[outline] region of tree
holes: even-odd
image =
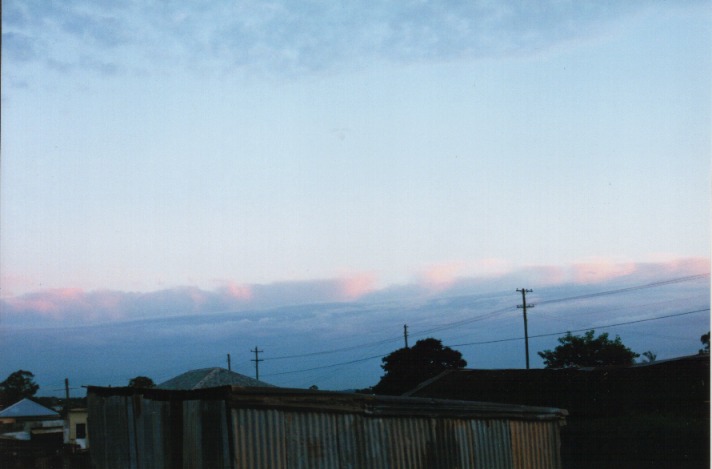
[[[700,337],[700,341],[701,341],[703,345],[703,349],[700,349],[699,352],[700,355],[705,354],[709,354],[710,352],[710,331],[709,331],[705,334],[704,334]]]
[[[657,356],[658,355],[651,351],[647,351],[641,354],[645,358],[640,362],[643,363],[652,363],[656,361]]]
[[[151,388],[155,387],[155,384],[151,378],[144,376],[138,376],[130,379],[128,386],[135,388]]]
[[[398,349],[382,359],[383,364],[381,366],[385,373],[381,378],[378,384],[373,387],[372,391],[377,394],[398,395],[412,389],[422,382],[435,376],[445,370],[463,368],[467,365],[460,352],[443,346],[441,341],[433,338],[427,338],[417,341],[413,347]]]
[[[4,405],[10,405],[22,399],[34,396],[40,387],[34,381],[34,374],[25,370],[19,370],[10,374],[0,385],[0,402]]]
[[[595,331],[591,329],[582,336],[576,336],[568,332],[565,336],[558,339],[560,345],[553,350],[546,350],[538,352],[539,356],[543,358],[546,368],[596,367],[607,366],[630,366],[639,355],[628,348],[623,343],[618,335],[614,340],[610,340],[607,333],[600,334],[598,337],[594,337]]]

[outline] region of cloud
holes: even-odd
[[[637,269],[636,263],[617,263],[610,260],[602,259],[595,259],[588,262],[573,265],[571,269],[574,283],[585,284],[594,283],[598,283],[615,278],[633,274]]]
[[[65,288],[63,289],[49,289],[0,300],[0,310],[5,316],[6,320],[19,319],[23,322],[27,320],[32,321],[37,319],[58,321],[73,320],[100,320],[104,321],[121,319],[131,312],[132,293],[107,291],[87,292],[78,288]]]
[[[376,279],[367,273],[334,279],[306,281],[283,282],[261,285],[246,285],[228,282],[212,291],[190,286],[177,287],[150,292],[128,292],[107,290],[87,291],[79,288],[51,289],[37,291],[0,300],[0,308],[6,319],[26,324],[39,320],[61,321],[65,322],[129,320],[138,318],[175,316],[270,308],[280,306],[332,302],[342,302],[355,300],[373,291]]]
[[[5,324],[25,325],[78,324],[86,321],[97,322],[233,312],[247,313],[276,307],[337,303],[397,301],[417,301],[510,290],[517,287],[538,288],[567,285],[571,286],[602,285],[613,282],[622,285],[650,282],[700,274],[709,273],[709,259],[689,258],[656,263],[617,262],[605,259],[595,259],[567,266],[535,266],[511,270],[504,261],[489,260],[470,263],[454,262],[434,265],[425,270],[415,283],[377,288],[375,276],[368,273],[349,275],[338,278],[306,281],[289,281],[258,285],[249,285],[227,282],[212,291],[190,286],[175,287],[151,292],[130,292],[106,290],[87,291],[77,288],[51,289],[37,291],[0,300],[0,308]],[[466,274],[465,269],[480,266],[475,274]]]
[[[211,68],[221,71],[241,68],[286,73],[315,70],[385,61],[398,63],[428,60],[450,60],[463,57],[490,57],[505,54],[527,54],[578,38],[598,34],[607,25],[644,7],[634,2],[525,2],[513,3],[482,1],[453,3],[427,2],[293,2],[289,1],[259,2],[125,2],[121,3],[78,1],[53,3],[12,0],[3,3],[3,50],[12,61],[41,61],[97,71],[106,70],[149,69],[158,65]]]
[[[375,290],[376,280],[374,275],[370,274],[362,274],[340,279],[340,290],[342,295],[342,299],[348,301],[355,300]]]
[[[225,365],[225,354],[231,352],[233,368],[244,374],[253,370],[251,348],[258,345],[264,352],[260,371],[270,383],[287,386],[306,386],[329,379],[336,390],[375,384],[382,373],[378,358],[401,346],[403,324],[408,324],[412,342],[430,335],[462,351],[473,368],[510,368],[523,366],[523,348],[512,342],[523,335],[517,287],[534,287],[534,292],[526,298],[536,305],[529,320],[532,357],[537,367],[535,351],[556,347],[556,338],[566,331],[590,328],[620,336],[634,351],[654,350],[661,359],[694,353],[699,349],[699,337],[709,326],[709,278],[665,284],[665,280],[708,272],[709,259],[685,259],[636,264],[633,272],[625,261],[622,268],[603,258],[600,262],[606,275],[576,277],[577,270],[596,268],[592,259],[573,266],[537,266],[484,277],[456,277],[447,290],[433,292],[416,283],[371,291],[371,274],[346,275],[337,279],[257,285],[225,284],[210,291],[192,287],[171,288],[147,293],[69,289],[45,290],[3,300],[1,306],[0,369],[5,375],[18,368],[33,370],[42,386],[63,381],[65,376],[80,384],[125,385],[129,378],[141,374],[161,381],[189,369]],[[376,358],[362,363],[320,370],[317,377],[295,371],[348,362],[371,356]],[[661,285],[617,293],[616,289],[657,282]],[[98,315],[114,312],[124,321],[103,321]],[[666,316],[670,318],[624,325],[631,321]],[[286,305],[256,310],[256,306],[281,303]],[[305,358],[306,352],[333,351]],[[362,295],[355,300],[349,300],[349,292]],[[23,326],[18,317],[32,319]],[[577,278],[594,283],[575,283]],[[218,309],[234,305],[234,310]]]
[[[564,267],[538,267],[532,269],[542,274],[540,278],[544,284],[557,284],[566,283],[583,285],[592,284],[600,284],[612,281],[628,279],[633,282],[637,281],[644,282],[662,278],[670,278],[709,273],[710,269],[709,259],[697,258],[671,259],[663,262],[624,262],[603,258],[587,259],[587,260]]]
[[[222,293],[237,300],[241,300],[248,301],[253,298],[253,293],[251,287],[247,285],[242,285],[234,282],[230,282],[224,286],[219,289]]]
[[[444,291],[454,284],[463,267],[463,262],[450,262],[452,263],[434,265],[427,268],[421,275],[421,284],[426,288],[432,291]]]

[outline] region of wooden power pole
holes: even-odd
[[[70,396],[69,383],[69,379],[65,377],[65,410],[68,412],[70,409]]]
[[[261,359],[259,359],[259,353],[263,352],[263,350],[259,350],[257,346],[255,346],[254,350],[250,350],[255,353],[255,358],[251,360],[255,362],[256,375],[256,379],[259,380],[259,362],[264,361]]]
[[[521,288],[516,290],[517,292],[521,292],[522,296],[522,305],[517,305],[517,308],[522,308],[523,310],[525,341],[526,366],[526,370],[530,368],[528,336],[527,311],[527,307],[531,308],[535,305],[527,304],[526,299],[526,293],[534,291],[533,290]]]

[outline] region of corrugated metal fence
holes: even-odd
[[[382,397],[294,390],[224,388],[196,391],[135,390],[128,388],[89,388],[89,423],[92,434],[92,460],[97,469],[131,468],[250,469],[352,469],[529,468],[560,468],[559,428],[566,411],[471,402]]]

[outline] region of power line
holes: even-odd
[[[704,308],[704,309],[672,314],[650,318],[605,325],[595,326],[552,333],[533,335],[529,337],[533,338],[537,338],[553,336],[564,334],[571,332],[578,332],[587,331],[593,329],[597,329],[606,328],[639,323],[687,315],[708,311],[710,311],[710,308]],[[519,337],[515,338],[511,338],[486,341],[457,344],[450,345],[452,347],[458,347],[474,345],[480,345],[504,342],[522,340],[524,337]]]
[[[415,335],[421,336],[427,334],[460,326],[472,323],[491,318],[497,315],[507,312],[511,311],[511,307],[507,307],[496,310],[474,317],[454,322],[442,324],[442,325],[421,331]]]
[[[330,368],[353,364],[362,362],[386,356],[385,354],[379,354],[381,355],[376,355],[362,358],[350,361],[327,365],[320,366],[306,369],[298,370],[294,370],[283,372],[273,373],[267,376],[274,376],[281,375],[298,373]]]
[[[539,305],[559,303],[612,295],[673,284],[696,280],[709,277],[710,273],[699,274],[659,281],[625,288],[563,298],[549,300],[539,301]],[[341,348],[267,358],[262,359],[265,361],[301,358],[342,352],[371,347],[401,340],[401,337],[393,337],[387,339],[361,344]],[[414,333],[409,334],[410,337],[421,336],[488,319],[503,313],[510,312],[512,307],[507,307],[495,310],[473,317],[440,325]]]
[[[619,289],[600,292],[556,299],[540,301],[538,305],[549,304],[585,299],[629,292],[644,289],[691,281],[711,276],[709,272],[704,274],[700,274],[682,277],[641,285]]]
[[[637,320],[612,324],[558,332],[553,333],[541,334],[530,336],[532,338],[537,338],[560,335],[570,332],[579,332],[599,328],[605,328],[651,321],[693,314],[708,311],[710,311],[710,307],[697,310]],[[298,370],[293,370],[271,374],[267,376],[285,375],[337,367],[354,364],[378,358],[383,358],[388,354],[380,354],[349,361]],[[481,345],[519,340],[523,340],[523,337],[502,339],[449,345],[449,347],[458,347],[476,345]]]
[[[539,301],[538,305],[560,303],[623,293],[678,283],[701,279],[710,276],[710,273],[699,274],[671,279],[625,288],[563,298],[549,300]],[[511,311],[511,307],[505,307],[482,315],[454,322],[444,324],[422,331],[417,334],[412,334],[419,336],[452,328],[491,318],[497,315]]]
[[[268,358],[264,358],[263,361],[274,360],[298,358],[308,357],[341,352],[348,351],[381,345],[392,342],[402,340],[402,337],[391,337],[393,338],[383,339],[378,341],[335,349],[291,355],[280,356]]]

